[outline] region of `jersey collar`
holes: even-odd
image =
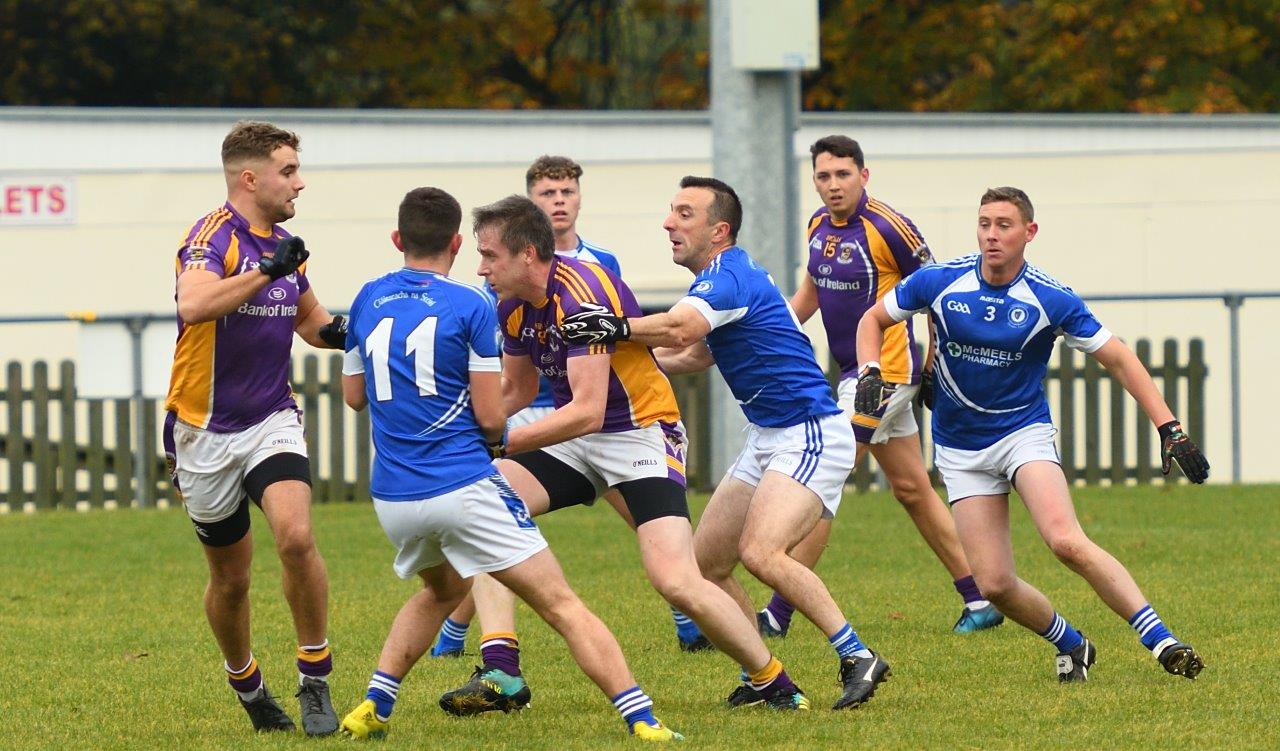
[[[837,221],[831,214],[828,208],[828,219],[834,227],[842,228],[848,226],[849,223],[863,214],[869,200],[869,195],[864,188],[861,197],[855,209],[845,221]]]
[[[1026,260],[1024,255],[1022,268],[1019,271],[1007,284],[999,285],[994,285],[986,281],[982,269],[982,253],[979,249],[976,269],[977,279],[983,288],[991,290],[1007,290],[1020,281],[1026,274],[1030,264]]]

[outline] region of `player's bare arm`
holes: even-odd
[[[506,429],[508,414],[503,404],[502,392],[504,379],[502,373],[491,371],[469,371],[469,380],[472,408],[477,422],[487,441],[500,441]]]
[[[713,366],[715,362],[714,358],[704,339],[700,340],[683,348],[654,348],[653,353],[659,365],[668,374],[675,375],[702,371]]]
[[[507,445],[508,453],[518,453],[546,447],[599,431],[603,424],[607,399],[611,358],[611,354],[592,354],[568,358],[567,368],[569,384],[573,395],[570,401],[546,417],[511,431]]]
[[[701,340],[711,331],[711,325],[696,309],[688,304],[678,303],[667,312],[629,320],[631,331],[630,340],[639,342],[651,347],[684,348]]]
[[[352,410],[361,411],[366,407],[368,402],[367,397],[365,375],[361,374],[342,376],[342,388],[344,401]]]
[[[515,414],[529,405],[537,395],[539,387],[538,373],[528,356],[516,356],[504,354],[502,358],[501,402],[508,416]]]
[[[857,331],[857,357],[859,363],[873,363],[878,362],[883,345],[883,331],[896,323],[889,315],[882,298],[861,318]]]
[[[302,339],[312,346],[318,348],[335,348],[320,335],[321,329],[335,319],[319,302],[312,288],[299,295],[298,312],[295,317],[295,330]]]
[[[810,274],[805,271],[795,293],[789,303],[798,320],[803,324],[809,320],[819,308],[817,288]]]
[[[1117,337],[1113,336],[1106,343],[1092,354],[1138,403],[1155,425],[1163,425],[1175,418],[1146,369],[1127,345]]]
[[[199,269],[190,269],[182,272],[177,281],[177,302],[178,314],[186,324],[191,325],[216,320],[233,312],[272,281],[267,275],[256,273],[237,274],[227,278],[210,271]]]

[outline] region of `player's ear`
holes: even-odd
[[[461,233],[455,233],[449,247],[450,255],[455,256],[459,252],[463,239]]]
[[[1038,224],[1033,221],[1028,223],[1027,228],[1027,235],[1026,239],[1029,242],[1034,238],[1038,231]]]
[[[390,238],[393,244],[400,252],[404,252],[404,249],[400,232],[397,228],[391,232]]]

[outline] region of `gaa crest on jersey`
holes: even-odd
[[[1014,328],[1021,328],[1027,325],[1031,319],[1030,310],[1026,306],[1020,305],[1014,305],[1008,311],[1007,315],[1009,324]]]
[[[702,293],[708,292],[712,289],[713,285],[711,281],[705,280],[696,284],[693,288],[695,292]]]
[[[848,264],[852,262],[852,255],[855,250],[861,250],[860,242],[855,241],[842,243],[839,247],[839,253],[836,258],[837,263],[844,264]]]

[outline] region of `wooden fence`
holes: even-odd
[[[133,431],[138,429],[128,399],[85,399],[76,397],[74,365],[68,361],[59,364],[57,384],[51,382],[48,363],[35,362],[27,379],[18,363],[8,363],[3,398],[5,421],[0,427],[0,480],[4,509],[82,508],[126,506],[134,502]],[[1047,389],[1060,434],[1063,467],[1070,481],[1091,484],[1147,483],[1159,477],[1158,442],[1152,425],[1119,386],[1094,360],[1061,346],[1049,373]],[[341,355],[303,357],[293,379],[304,414],[307,445],[312,461],[315,498],[320,501],[367,500],[372,453],[368,412],[355,413],[345,407],[341,395]],[[1185,349],[1185,361],[1175,340],[1164,341],[1160,361],[1153,363],[1151,342],[1139,339],[1134,348],[1177,414],[1185,420],[1193,439],[1204,449],[1205,366],[1203,341],[1194,338]],[[712,436],[708,416],[708,377],[706,373],[672,377],[691,442],[687,465],[691,488],[708,489],[719,479],[710,473],[706,448],[714,440],[741,441],[741,436]],[[142,438],[155,452],[144,460],[147,503],[175,498],[164,467],[158,428],[163,419],[161,403],[151,398],[143,401]],[[875,470],[865,461],[852,480],[861,491],[874,485]],[[927,454],[931,456],[926,421],[920,420]]]

